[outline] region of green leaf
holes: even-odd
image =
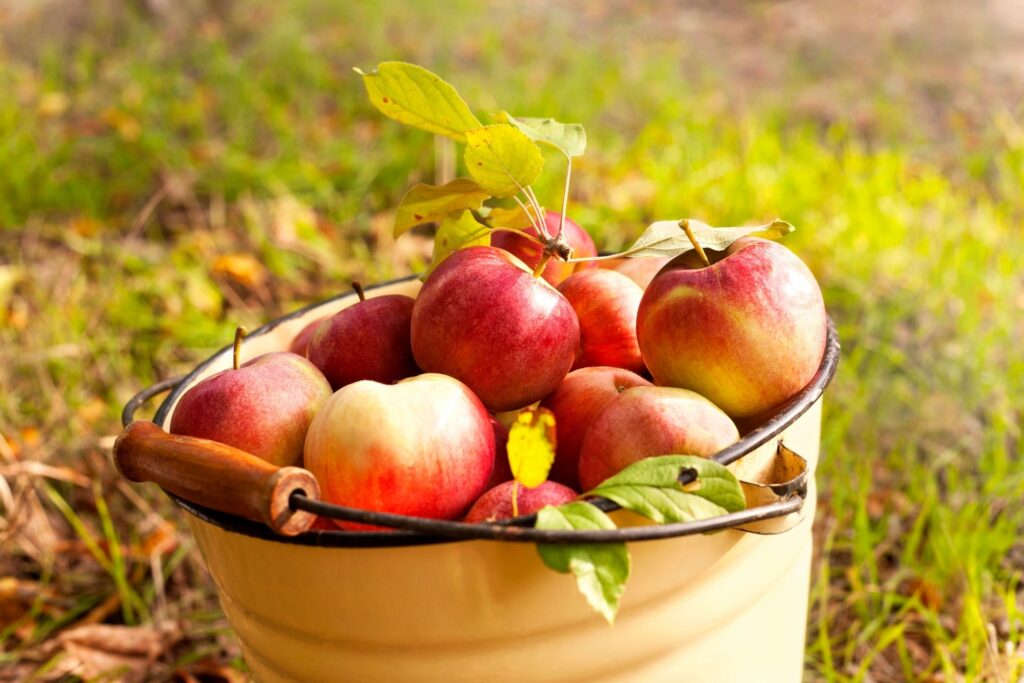
[[[650,225],[631,247],[616,257],[674,257],[694,249],[693,244],[680,226],[680,221],[659,221]],[[723,251],[741,237],[749,236],[775,240],[793,232],[795,228],[791,224],[778,219],[762,226],[716,228],[692,219],[686,219],[698,242],[706,250]]]
[[[703,519],[744,509],[746,504],[742,488],[735,476],[725,467],[711,460],[694,456],[671,455],[647,458],[633,463],[586,494],[606,498],[657,523],[672,523]],[[688,469],[696,470],[697,480],[687,485],[680,484],[680,474]]]
[[[614,621],[630,570],[630,556],[624,543],[602,544],[538,544],[538,552],[547,566],[561,573],[571,573],[575,576],[578,588],[592,608],[601,614],[611,625]],[[557,507],[547,506],[537,513],[536,529],[571,530],[616,529],[614,522],[598,508],[586,502],[572,502]]]
[[[458,178],[442,186],[418,184],[411,188],[403,197],[397,210],[393,235],[397,237],[412,228],[423,223],[440,221],[453,212],[465,209],[479,209],[484,201],[490,196],[481,189],[475,181],[467,178]]]
[[[510,468],[515,480],[527,488],[535,488],[545,482],[555,457],[556,445],[555,418],[553,413],[545,408],[536,407],[521,410],[510,428],[507,449]]]
[[[435,238],[432,260],[424,275],[426,277],[449,255],[456,250],[464,247],[490,244],[491,229],[477,221],[469,210],[464,210],[456,215],[450,215],[443,220],[438,228]]]
[[[467,145],[464,158],[469,173],[485,191],[496,197],[509,197],[533,183],[539,175],[543,167],[544,159],[538,146],[523,133],[509,124],[495,124],[474,129],[466,132]]]
[[[497,121],[513,125],[534,141],[545,143],[557,148],[569,157],[575,157],[583,154],[586,147],[586,134],[582,124],[568,124],[559,122],[551,118],[542,118],[514,117],[503,111],[494,116]]]
[[[403,123],[466,143],[466,132],[482,125],[452,86],[428,70],[416,65],[394,61],[380,63],[375,71],[367,73],[355,69],[362,77],[371,102],[386,116]]]

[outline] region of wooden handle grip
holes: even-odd
[[[290,536],[306,531],[315,520],[316,515],[303,511],[292,510],[289,506],[289,496],[300,489],[308,498],[319,499],[319,488],[315,477],[307,470],[297,467],[277,467],[242,450],[210,440],[169,434],[152,422],[137,421],[128,425],[116,441],[113,450],[116,467],[125,478],[135,482],[153,482],[172,493],[199,505],[264,523],[279,534]]]

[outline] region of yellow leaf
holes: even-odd
[[[37,427],[31,426],[26,426],[21,429],[21,440],[23,445],[27,448],[35,448],[40,444],[42,440],[40,431]]]
[[[70,221],[70,227],[73,232],[83,237],[92,237],[98,234],[101,230],[103,224],[99,221],[91,217],[79,216]]]
[[[471,246],[486,245],[490,243],[490,228],[479,223],[468,210],[463,210],[456,218],[448,217],[442,222],[436,233],[432,261],[424,276],[428,276],[447,256],[458,249]]]
[[[366,74],[356,69],[362,76],[370,100],[383,114],[400,122],[434,133],[452,138],[460,142],[466,142],[466,131],[480,127],[481,123],[472,113],[453,87],[435,74],[419,66],[401,62],[383,62],[374,71]]]
[[[464,209],[479,209],[483,202],[489,195],[481,189],[475,181],[467,178],[457,178],[442,186],[423,184],[417,184],[408,191],[402,199],[397,211],[394,224],[394,236],[397,237],[417,225],[444,219],[452,212]]]
[[[492,209],[487,217],[488,223],[493,227],[500,227],[520,229],[525,229],[533,226],[530,216],[524,211],[522,207],[517,206],[512,208],[507,208],[497,207]]]
[[[135,117],[128,113],[115,108],[109,108],[104,112],[103,117],[107,124],[116,129],[121,138],[127,141],[133,141],[137,140],[141,133],[141,125]]]
[[[212,270],[215,275],[222,276],[251,289],[257,287],[262,284],[265,278],[265,271],[263,265],[251,255],[236,253],[219,256],[213,263]]]
[[[49,91],[40,96],[37,106],[37,114],[42,117],[56,117],[61,115],[68,109],[70,102],[69,97],[64,92],[56,91]]]
[[[76,410],[76,417],[88,424],[93,425],[106,415],[108,407],[106,402],[98,397],[94,397]]]
[[[466,166],[469,173],[485,191],[496,197],[509,197],[533,183],[540,174],[544,164],[544,158],[537,144],[519,130],[508,124],[495,124],[467,131],[466,136],[467,145],[464,156]]]
[[[510,429],[507,449],[510,467],[515,480],[527,488],[535,488],[545,482],[555,457],[556,443],[555,417],[551,411],[537,407],[520,411]]]

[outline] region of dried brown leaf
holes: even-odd
[[[180,683],[243,683],[248,680],[247,675],[213,658],[205,658],[186,667],[180,668],[175,671],[175,682]]]
[[[152,663],[182,638],[180,629],[176,624],[167,623],[154,626],[125,626],[101,624],[92,624],[76,627],[60,634],[56,639],[64,652],[66,663],[71,663],[75,674],[88,680],[102,676],[119,675],[123,681],[142,681]]]
[[[929,580],[921,577],[914,577],[904,582],[901,588],[901,592],[911,597],[917,597],[924,606],[933,611],[940,611],[944,604],[944,597],[940,586]]]
[[[62,539],[31,483],[23,483],[15,492],[15,504],[6,521],[8,525],[4,532],[4,537],[9,538],[13,545],[30,557],[41,566],[50,566],[56,554],[58,545]]]
[[[71,483],[82,487],[91,485],[89,478],[68,467],[57,467],[36,461],[23,461],[6,466],[0,467],[0,476],[11,479],[21,476],[44,477]]]

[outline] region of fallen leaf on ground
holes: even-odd
[[[167,623],[153,626],[125,626],[101,624],[91,624],[77,627],[62,633],[56,638],[65,655],[65,664],[73,665],[72,672],[86,680],[118,674],[123,681],[141,681],[152,664],[181,638],[180,628],[176,624]]]
[[[243,683],[249,679],[245,674],[212,658],[206,658],[175,671],[175,683]]]
[[[219,256],[214,262],[212,268],[213,274],[227,278],[236,283],[251,289],[258,287],[264,282],[266,274],[262,263],[249,254],[236,253]]]
[[[944,603],[944,599],[940,587],[927,579],[919,577],[915,577],[906,581],[901,587],[901,592],[911,597],[916,596],[925,607],[933,611],[939,611],[942,607]]]

